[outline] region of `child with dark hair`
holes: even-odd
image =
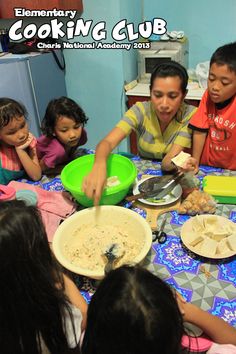
[[[41,170],[36,152],[36,140],[29,131],[27,122],[26,120],[27,112],[24,106],[18,102],[10,98],[0,98],[0,184],[7,184],[12,180],[18,179],[23,177],[25,173],[33,180],[36,181],[41,178]]]
[[[63,164],[73,159],[73,154],[78,147],[85,144],[87,141],[87,135],[84,126],[87,122],[88,119],[79,105],[71,99],[66,97],[59,97],[61,98],[51,100],[48,105],[46,111],[42,124],[43,135],[37,139],[37,153],[40,161],[40,165],[43,171],[54,168],[59,165]]]
[[[188,127],[189,121],[196,109],[195,107],[185,104],[184,99],[187,93],[187,89],[188,75],[186,69],[178,63],[173,61],[168,61],[160,64],[156,67],[151,76],[150,85],[150,100],[145,102],[138,102],[129,109],[118,123],[96,147],[96,152],[95,161],[91,172],[84,180],[83,187],[84,191],[88,197],[94,200],[94,205],[98,204],[101,194],[106,182],[106,162],[109,155],[116,146],[134,130],[137,134],[137,141],[139,154],[143,157],[162,160],[162,169],[166,171],[173,171],[175,168],[171,160],[183,150],[191,147],[192,131]],[[188,163],[188,170],[195,169],[195,159],[193,168],[191,157]]]
[[[54,258],[49,246],[46,233],[38,210],[32,206],[26,206],[23,201],[14,200],[0,203],[0,279],[2,286],[0,294],[0,338],[1,352],[5,354],[21,353],[26,354],[52,354],[80,353],[78,344],[81,332],[85,327],[87,306],[85,301],[73,282],[67,276],[63,275]]]
[[[190,322],[198,326],[215,341],[219,343],[229,343],[236,344],[236,330],[221,319],[209,314],[192,304],[186,302],[178,295],[163,281],[145,269],[140,267],[123,266],[115,270],[111,271],[101,283],[92,298],[88,311],[88,319],[87,326],[82,346],[82,354],[89,354],[178,354],[183,353],[181,345],[182,337],[184,333],[184,328],[183,321]]]
[[[218,48],[211,57],[210,64],[210,68],[208,78],[208,87],[204,94],[199,107],[195,115],[191,118],[189,126],[193,131],[193,157],[196,158],[197,162],[206,165],[224,168],[227,169],[236,170],[236,93],[236,42],[230,43]]]

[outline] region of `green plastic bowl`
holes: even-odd
[[[137,171],[136,167],[132,161],[125,157],[117,154],[111,154],[108,159],[107,164],[107,177],[113,176],[117,176],[121,183],[117,186],[109,187],[104,190],[99,203],[101,205],[114,205],[120,202],[127,194],[131,185],[133,184],[137,175]],[[90,207],[93,206],[93,200],[88,198],[82,190],[81,188],[83,179],[91,170],[94,162],[95,154],[91,154],[80,157],[66,165],[62,171],[61,176],[62,183],[66,190],[70,192],[77,201],[82,205],[86,207]]]

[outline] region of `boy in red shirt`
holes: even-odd
[[[197,112],[193,116],[190,121],[189,126],[193,131],[193,151],[192,156],[201,164],[219,167],[226,169],[236,170],[236,42],[230,43],[218,48],[213,54],[210,61],[210,67],[208,79],[208,87],[204,94]]]

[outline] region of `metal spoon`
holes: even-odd
[[[114,267],[114,262],[121,258],[124,255],[125,251],[121,244],[115,243],[108,245],[103,254],[107,259],[107,262],[104,270],[105,274],[109,273]]]

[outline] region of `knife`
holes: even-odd
[[[155,197],[157,199],[161,199],[163,198],[158,196],[162,194],[160,193],[164,193],[163,196],[164,196],[170,192],[178,183],[178,182],[184,175],[181,171],[177,171],[174,175],[170,176],[154,177],[147,180],[140,184],[139,189],[140,193],[135,195],[129,196],[125,198],[128,202],[134,201],[138,199],[144,199],[151,198]],[[168,190],[167,192],[167,188],[168,186]],[[177,181],[175,182],[172,181]]]
[[[161,191],[155,194],[155,198],[157,199],[161,199],[167,195],[173,190],[180,180],[184,177],[184,173],[180,171],[179,171],[172,177],[173,178],[169,181],[163,186]]]
[[[151,191],[146,192],[142,192],[137,194],[126,197],[125,199],[130,202],[134,201],[138,199],[143,199],[152,198],[156,196],[157,195],[155,194],[160,192],[158,188],[158,191],[154,191],[156,190],[149,192]]]

